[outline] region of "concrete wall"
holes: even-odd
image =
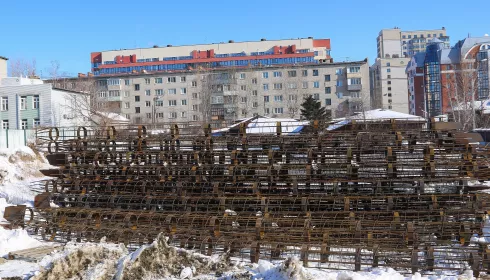
[[[0,129],[0,149],[13,149],[25,146],[29,143],[34,142],[36,135],[36,131],[32,129],[26,130],[18,130],[14,129],[4,130]]]

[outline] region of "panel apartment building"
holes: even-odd
[[[381,30],[377,38],[377,59],[370,69],[371,85],[371,100],[374,108],[383,108],[405,113],[409,113],[409,102],[407,94],[408,89],[407,80],[405,69],[412,56],[417,53],[425,51],[426,46],[429,41],[434,38],[438,38],[445,46],[449,47],[449,36],[447,36],[446,30],[443,26],[441,29],[409,31],[403,31],[399,28],[387,29]]]
[[[77,88],[77,81],[90,79],[95,81],[97,86],[95,103],[99,106],[110,106],[134,123],[185,122],[194,121],[212,121],[216,123],[258,115],[300,118],[300,106],[305,96],[312,95],[331,111],[332,116],[344,116],[369,106],[369,69],[367,60],[354,62],[334,63],[330,56],[330,39],[307,39],[246,42],[237,43],[233,42],[205,45],[156,47],[152,48],[97,52],[91,53],[92,72],[91,77],[55,81],[57,87]]]

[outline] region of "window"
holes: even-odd
[[[244,73],[240,73],[240,79],[242,79],[242,80],[246,78],[246,74]]]
[[[270,109],[269,108],[265,108],[264,110],[264,114],[268,115],[269,113],[270,115]]]
[[[277,114],[282,114],[283,112],[283,108],[274,108],[274,113]]]
[[[187,104],[187,100],[186,99],[182,99],[181,101],[181,105],[184,106],[188,105]]]
[[[324,78],[325,82],[330,82],[331,80],[331,76],[329,75],[325,75]]]
[[[268,91],[269,89],[269,85],[267,84],[263,84],[263,89],[264,91]]]
[[[180,78],[180,82],[186,82],[186,77],[185,76],[181,76]]]
[[[360,85],[361,83],[361,78],[352,78],[348,79],[348,85]]]
[[[150,107],[151,106],[151,102],[150,101],[146,101],[145,104],[146,107]]]
[[[278,71],[274,71],[276,72],[273,72],[273,76],[276,77],[282,77],[282,72]]]
[[[387,78],[390,79],[391,79],[391,75],[387,75]]]
[[[198,106],[199,105],[195,104],[193,105],[192,106],[192,111],[197,111],[198,110]]]
[[[124,102],[124,109],[129,109],[130,107],[130,102]]]
[[[242,91],[246,91],[246,85],[241,85],[240,88]]]
[[[297,72],[294,70],[290,71],[288,71],[288,77],[296,77],[297,76]]]
[[[343,97],[343,93],[341,92],[337,92],[337,97],[340,99],[344,98]]]
[[[331,104],[331,99],[325,99],[325,106],[330,106]]]
[[[102,91],[98,93],[98,96],[101,98],[106,98],[107,96],[107,92],[106,91]]]
[[[392,69],[388,68],[386,69],[389,74],[391,71],[391,70]]]
[[[34,119],[33,122],[33,126],[34,128],[40,126],[40,120],[38,119]]]
[[[125,82],[126,87],[127,86],[130,85],[130,80],[126,79]]]
[[[124,93],[124,97],[129,97],[130,95],[130,91],[125,91]]]
[[[414,39],[418,38],[418,36],[416,35],[414,35]]]
[[[325,94],[331,94],[331,87],[325,87]]]
[[[411,35],[408,35],[408,39],[412,38],[411,37]]]
[[[269,102],[269,96],[264,96],[264,101],[265,103]]]
[[[186,118],[187,116],[187,112],[183,111],[182,113],[181,111],[181,116],[182,118]]]
[[[320,87],[320,83],[318,81],[314,81],[316,82],[313,82],[313,87],[315,88],[319,88]]]
[[[163,107],[163,101],[161,100],[155,100],[155,106],[158,107]]]
[[[257,90],[253,90],[252,92],[252,96],[257,96],[258,95],[258,91]]]
[[[21,129],[22,129],[24,130],[28,128],[27,119],[22,119],[21,124]]]
[[[336,84],[338,87],[342,86],[343,84],[344,83],[340,80],[338,80]]]
[[[405,39],[406,37],[406,35],[402,35],[402,38]]]
[[[140,107],[135,107],[135,113],[139,114],[140,112]]]
[[[302,70],[302,76],[304,77],[308,76],[308,71],[306,70]]]
[[[2,97],[1,100],[1,111],[8,111],[8,97]]]
[[[337,70],[336,68],[336,73],[337,75],[341,75],[343,73],[343,69],[342,68],[338,68]]]
[[[198,97],[198,93],[192,93],[192,99],[197,99]]]
[[[388,90],[391,91],[391,87],[388,87]]]
[[[156,84],[160,84],[163,83],[163,79],[161,78],[155,78],[155,82]]]
[[[318,93],[314,93],[316,94],[313,94],[313,99],[318,100],[320,99],[320,95]]]
[[[149,119],[151,119],[151,113],[146,113],[146,117]]]
[[[167,83],[175,83],[176,81],[176,77],[168,77],[167,79]]]
[[[242,103],[246,103],[247,101],[247,97],[241,97],[241,101]]]
[[[348,73],[359,73],[360,71],[360,67],[358,66],[353,66],[355,67],[351,67],[347,68]]]
[[[155,91],[155,95],[160,96],[164,94],[164,93],[163,89],[156,89]]]
[[[26,110],[27,108],[27,97],[25,96],[21,96],[20,99],[20,110]]]
[[[181,88],[181,94],[186,94],[187,93],[187,89],[185,88]]]
[[[157,116],[157,118],[164,118],[164,113],[158,113]]]
[[[192,81],[191,86],[193,87],[197,87],[197,81]]]
[[[151,96],[151,90],[145,90],[145,95],[147,96]]]
[[[388,97],[392,97],[392,93],[388,93],[387,95]],[[412,96],[412,100],[414,96],[412,94],[411,98]]]
[[[168,94],[172,94],[175,95],[176,93],[176,89],[174,88],[175,89],[170,89],[168,90]]]
[[[169,100],[168,103],[169,106],[176,106],[177,105],[177,101],[175,100]]]
[[[169,119],[173,119],[177,118],[177,112],[169,112]]]
[[[120,85],[120,80],[118,79],[109,79],[108,81],[107,79],[107,84],[110,85]],[[71,88],[75,88],[76,84],[74,83],[72,83],[71,86]]]
[[[40,96],[36,95],[34,96],[33,97],[33,109],[39,109],[40,102],[39,97]]]
[[[443,33],[438,34],[441,36],[439,37],[443,37]]]
[[[282,83],[274,83],[273,86],[274,89],[277,90],[282,90]]]
[[[268,72],[263,72],[262,75],[263,78],[266,79],[268,78]]]
[[[391,81],[387,81],[387,84],[390,85],[391,85]]]
[[[274,101],[277,102],[282,102],[283,100],[283,96],[281,95],[277,95],[279,96],[274,96]]]
[[[250,81],[252,81],[252,84],[257,84],[257,78],[254,78]]]
[[[313,70],[313,76],[318,76],[319,75],[319,71],[317,70]]]
[[[296,89],[297,88],[297,84],[295,83],[288,83],[288,88],[291,89]]]
[[[140,102],[140,96],[138,95],[136,96],[135,97],[135,102]]]
[[[135,91],[139,91],[140,89],[140,85],[138,84],[134,84],[134,89]]]
[[[305,89],[309,88],[308,87],[308,82],[303,82],[302,84],[302,88]]]
[[[290,100],[288,101],[293,101],[297,100],[297,96],[295,95],[289,95],[288,99]]]
[[[2,129],[9,129],[9,121],[7,120],[2,120]]]
[[[386,66],[389,67],[391,66],[389,61],[388,63],[387,61]]]
[[[145,80],[145,84],[148,84],[146,85],[150,84],[151,80],[148,78],[143,79]],[[155,81],[156,83],[156,78]]]
[[[199,117],[197,115],[193,115],[193,121],[199,121]]]
[[[257,108],[258,106],[258,102],[253,102],[252,105],[253,108]]]

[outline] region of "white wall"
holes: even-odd
[[[0,58],[0,81],[3,78],[7,77],[7,60],[6,60],[2,58]]]
[[[35,130],[14,130],[16,129],[4,130],[0,129],[0,149],[10,149],[25,146],[29,143],[34,141],[36,136]]]

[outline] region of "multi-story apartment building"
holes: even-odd
[[[429,30],[403,31],[397,27],[392,29],[384,29],[380,31],[377,40],[377,58],[387,58],[412,57],[416,52],[425,51],[425,49],[427,42],[434,38],[438,38],[439,40],[443,41],[445,46],[449,47],[450,43],[445,28]]]
[[[446,47],[446,43],[434,38],[427,46],[425,52],[418,53],[413,56],[407,66],[406,71],[408,78],[410,113],[427,117],[437,116],[449,112],[465,103],[475,100],[480,101],[489,99],[489,84],[490,74],[489,70],[490,36],[465,38],[459,41],[451,48]]]
[[[378,108],[391,109],[398,112],[409,113],[409,106],[407,98],[407,93],[408,87],[405,69],[412,55],[418,52],[425,51],[426,42],[432,38],[439,38],[447,46],[449,46],[449,38],[446,33],[446,29],[443,27],[440,29],[431,30],[403,31],[398,28],[381,30],[377,38],[377,59],[370,69],[371,73],[371,98],[374,108]]]
[[[92,80],[96,87],[95,93],[97,106],[110,106],[114,112],[120,113],[135,123],[144,123],[209,121],[217,126],[223,122],[257,115],[299,118],[301,105],[304,97],[311,95],[323,104],[336,117],[348,115],[360,110],[370,108],[369,91],[369,74],[368,61],[355,62],[329,63],[312,63],[299,65],[263,66],[240,68],[235,67],[203,70],[191,70],[175,72],[163,72],[123,74],[116,76],[99,76],[60,80],[56,81],[56,87],[72,88],[83,91],[77,84],[82,81]]]
[[[299,118],[301,104],[306,96],[311,95],[318,100],[332,112],[332,116],[343,116],[370,106],[369,91],[369,71],[367,60],[354,62],[334,63],[330,56],[330,39],[306,39],[247,42],[236,43],[232,41],[226,43],[175,47],[171,46],[151,48],[100,52],[92,53],[91,58],[93,72],[88,76],[71,79],[52,81],[57,87],[72,88],[83,91],[78,84],[82,81],[91,80],[96,89],[92,92],[96,97],[94,104],[98,106],[110,106],[112,111],[120,113],[136,123],[183,122],[195,121],[210,122],[217,126],[224,122],[257,115]]]
[[[8,58],[1,56],[0,57],[0,80],[7,77],[7,62]]]
[[[42,81],[36,78],[11,77],[0,79],[0,129],[29,129],[41,126],[73,126],[90,124],[89,120],[85,119],[86,114],[81,113],[83,106],[78,106],[84,99],[88,100],[87,96],[77,92],[61,89],[53,89],[51,84],[46,84]],[[78,104],[73,103],[78,99]]]

